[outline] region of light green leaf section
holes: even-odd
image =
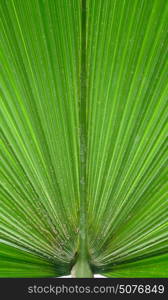
[[[80,1],[69,1],[65,0],[53,1],[13,1],[1,1],[1,43],[0,53],[1,67],[1,73],[0,124],[1,128],[0,151],[1,160],[0,173],[1,188],[0,193],[0,236],[3,241],[9,241],[14,246],[20,247],[53,260],[57,263],[69,262],[73,259],[77,244],[79,199],[78,170],[78,109],[80,30]]]
[[[166,138],[167,134],[168,66],[167,54],[168,46],[168,1],[162,0],[0,0],[0,174],[0,277],[32,277],[59,276],[68,274],[80,249],[79,244],[82,234],[86,235],[88,259],[94,273],[98,272],[109,277],[168,277],[168,249],[167,150]],[[80,132],[82,121],[85,129],[85,155],[81,156],[81,139]],[[81,203],[81,180],[80,169],[83,162],[84,167],[85,185]],[[85,13],[86,31],[82,31],[83,12]],[[81,213],[85,214],[85,224],[82,231]],[[82,2],[86,3],[86,12],[82,11]],[[82,47],[82,39],[86,44],[85,54]],[[81,94],[84,80],[85,92]],[[84,58],[85,66],[81,67]]]
[[[88,67],[88,151],[88,210],[90,229],[89,234],[90,240],[89,244],[92,251],[93,263],[108,269],[108,265],[115,263],[108,275],[124,275],[133,276],[146,275],[145,260],[135,266],[132,274],[130,265],[124,265],[122,270],[122,263],[128,260],[138,260],[142,257],[157,255],[168,252],[168,213],[167,190],[167,169],[166,164],[167,160],[166,135],[168,127],[166,123],[167,119],[168,87],[167,73],[168,69],[167,53],[168,37],[168,1],[108,1],[94,0],[88,2],[88,47],[87,51]],[[162,256],[158,256],[157,267],[153,268],[152,264],[148,275],[168,275],[168,260],[162,261]],[[115,272],[116,263],[121,263],[121,268]],[[161,270],[158,264],[161,259]],[[128,273],[125,267],[128,266]]]

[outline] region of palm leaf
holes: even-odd
[[[92,276],[95,271],[110,277],[165,277],[168,273],[168,228],[166,131],[168,87],[167,78],[168,63],[166,59],[168,37],[167,33],[168,3],[163,0],[46,0],[25,0],[23,5],[22,0],[0,0],[0,39],[1,43],[0,54],[1,65],[0,82],[0,159],[0,254],[1,260],[0,277],[25,277],[59,276],[68,274],[71,270],[78,277]]]

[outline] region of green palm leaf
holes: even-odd
[[[72,272],[78,277],[92,276],[95,271],[110,277],[166,277],[168,273],[168,224],[166,148],[168,83],[167,79],[168,63],[166,59],[168,39],[168,5],[166,0],[49,0],[24,0],[0,0],[0,59],[1,63],[0,82],[0,255],[0,277],[23,277],[62,276]]]

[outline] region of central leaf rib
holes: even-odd
[[[75,265],[72,270],[72,275],[75,277],[93,277],[92,272],[89,265],[88,258],[87,232],[87,182],[86,174],[87,160],[87,131],[86,108],[87,84],[87,77],[86,54],[86,0],[81,0],[81,47],[80,51],[81,55],[80,68],[80,91],[79,112],[80,134],[80,150],[79,154],[80,172],[79,178],[80,182],[79,181],[80,193],[80,213],[79,236],[79,245],[77,261]]]

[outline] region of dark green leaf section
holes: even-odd
[[[141,259],[131,263],[124,263],[120,265],[115,265],[111,266],[111,270],[103,275],[109,277],[118,278],[123,277],[121,278],[127,277],[127,278],[131,277],[135,278],[139,277],[144,278],[167,278],[168,272],[168,254],[164,254],[162,255],[154,256],[150,258]]]
[[[12,247],[8,245],[1,243],[0,252],[1,263],[0,266],[0,277],[32,277],[38,277],[36,278],[43,277],[49,277],[62,276],[70,272],[69,271],[68,265],[55,264],[53,260],[49,261],[47,261],[42,257],[37,256],[20,249]]]

